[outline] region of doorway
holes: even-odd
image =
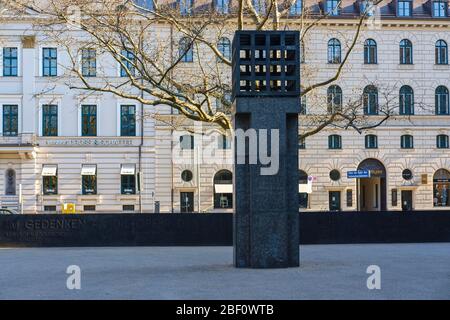
[[[194,192],[180,192],[180,209],[181,213],[189,213],[194,211]]]
[[[329,210],[332,211],[341,211],[341,192],[339,191],[329,191]]]
[[[411,190],[402,190],[401,192],[402,210],[405,211],[412,211],[413,209],[413,191]]]
[[[366,170],[370,172],[370,178],[362,178],[357,180],[358,200],[358,211],[385,211],[387,207],[386,175],[386,171],[384,165],[379,161],[375,159],[366,159],[358,165],[358,170]]]

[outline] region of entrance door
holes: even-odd
[[[329,210],[332,211],[341,211],[341,192],[339,191],[329,191]]]
[[[384,165],[376,159],[366,159],[358,165],[358,170],[366,170],[370,172],[370,178],[362,178],[357,180],[358,204],[358,210],[363,211],[385,211],[387,208],[386,174],[386,172]]]
[[[194,193],[192,192],[180,192],[180,209],[182,213],[186,213],[193,212],[194,210]]]
[[[402,206],[402,210],[405,211],[412,211],[413,209],[413,192],[410,190],[402,190],[401,192]]]

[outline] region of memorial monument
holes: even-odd
[[[299,266],[299,220],[298,197],[298,115],[300,108],[300,62],[299,31],[237,31],[233,41],[233,85],[235,142],[234,183],[235,210],[234,219],[234,262],[236,267],[253,268],[283,268]],[[251,162],[255,155],[255,142],[259,149],[267,144],[269,152],[273,157],[273,152],[278,152],[278,170],[264,170],[268,164],[262,163],[259,151],[256,163]],[[258,141],[250,141],[251,134],[246,135],[245,146],[239,145],[238,132],[247,132],[256,131]],[[274,143],[272,138],[278,135],[279,139]],[[269,132],[269,139],[264,136],[264,132]]]

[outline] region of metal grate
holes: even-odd
[[[300,96],[300,56],[299,35],[299,31],[236,31],[233,43],[233,97],[266,96]]]

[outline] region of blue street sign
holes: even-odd
[[[362,178],[370,178],[370,171],[368,170],[357,170],[355,171],[351,171],[347,172],[347,176],[349,179]]]

